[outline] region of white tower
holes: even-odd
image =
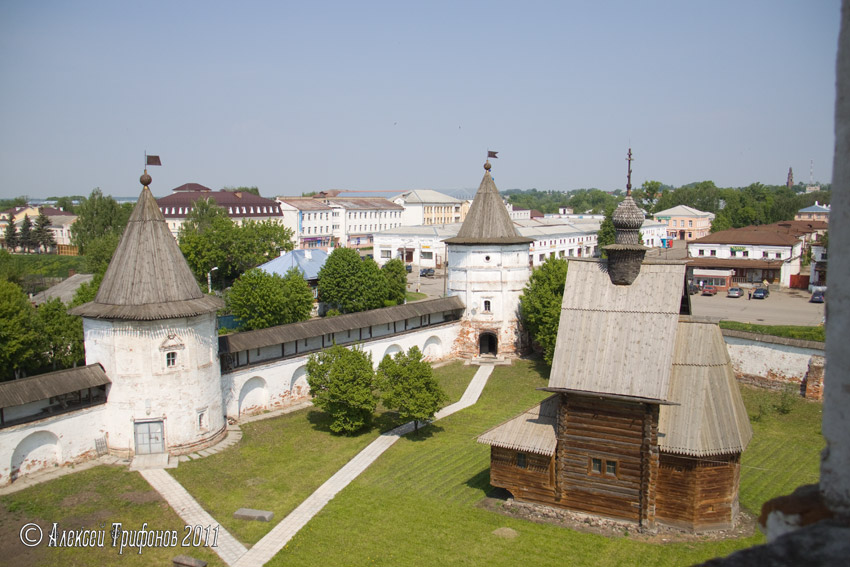
[[[226,431],[222,400],[215,313],[222,305],[222,300],[202,293],[177,245],[149,188],[151,177],[145,172],[141,179],[144,187],[94,301],[75,308],[71,313],[82,316],[87,364],[100,362],[112,382],[108,393],[106,425],[110,452],[121,455],[160,453],[180,454],[196,450],[217,441]]]
[[[466,306],[460,333],[454,351],[462,357],[473,357],[483,355],[514,356],[525,347],[519,327],[519,298],[530,277],[529,248],[532,239],[521,236],[512,222],[490,174],[490,161],[484,164],[485,174],[464,222],[457,236],[446,240],[448,247],[448,295],[458,295]]]

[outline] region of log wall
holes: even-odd
[[[657,488],[657,506],[656,515],[658,522],[697,531],[732,528],[738,509],[738,495],[740,467],[738,454],[701,459],[684,457],[665,454],[661,456]]]
[[[632,521],[651,526],[655,518],[655,489],[658,467],[657,438],[658,406],[572,395],[562,397],[558,420],[558,440],[556,481],[563,506],[582,512]],[[591,462],[595,458],[602,460],[602,472],[593,472]],[[607,474],[607,461],[616,462],[616,474]]]
[[[519,451],[492,446],[491,451],[490,484],[499,487],[509,490],[515,499],[551,505],[557,504],[556,499],[554,467],[554,457],[525,452],[526,467],[522,468],[517,465],[517,455]]]

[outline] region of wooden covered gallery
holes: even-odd
[[[575,511],[629,521],[651,529],[657,522],[697,531],[732,527],[737,516],[740,455],[753,435],[718,325],[691,317],[685,286],[685,266],[682,262],[643,261],[643,254],[628,254],[625,261],[609,250],[609,261],[574,260],[569,263],[555,356],[547,389],[554,394],[525,413],[482,434],[478,441],[491,445],[491,484],[509,490],[517,499],[563,507]]]

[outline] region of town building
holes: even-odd
[[[651,530],[660,523],[696,531],[732,528],[738,511],[740,456],[753,435],[718,325],[691,318],[689,298],[686,292],[686,267],[683,261],[644,260],[645,247],[638,244],[638,232],[643,216],[629,194],[615,212],[616,244],[606,247],[608,260],[572,260],[567,275],[555,353],[547,389],[552,395],[530,410],[482,434],[478,441],[491,446],[490,484],[508,489],[516,499],[566,508],[577,512],[617,519]]]
[[[280,205],[285,225],[293,230],[293,239],[297,249],[321,249],[326,250],[335,246],[339,242],[333,235],[340,232],[341,218],[343,212],[340,208],[331,206],[321,200],[310,197],[277,197],[277,201]]]
[[[688,255],[694,283],[714,286],[723,289],[740,284],[757,284],[765,282],[782,286],[806,288],[809,282],[800,280],[802,258],[807,248],[818,241],[826,230],[827,225],[821,221],[784,221],[768,225],[761,225],[721,231],[688,243]]]
[[[795,220],[800,221],[818,221],[826,223],[829,221],[830,205],[826,204],[821,204],[817,201],[815,201],[814,205],[801,209],[795,214]]]
[[[395,203],[403,207],[402,220],[401,224],[405,226],[446,224],[459,223],[464,221],[470,205],[469,201],[458,199],[437,191],[425,189],[404,192],[390,199]]]
[[[157,204],[166,220],[169,229],[176,240],[179,230],[196,201],[211,199],[219,206],[225,209],[229,217],[238,224],[242,224],[247,221],[254,221],[258,222],[269,221],[283,224],[283,215],[277,202],[248,192],[219,190],[214,192],[209,188],[196,183],[188,183],[173,189],[171,194],[156,200]]]
[[[685,205],[680,205],[655,213],[654,219],[667,225],[667,238],[674,240],[683,240],[690,241],[705,237],[710,234],[712,222],[716,214],[701,211]]]
[[[57,246],[57,253],[76,255],[76,248],[71,246],[71,227],[78,217],[74,214],[57,208],[44,206],[39,207],[33,206],[17,206],[0,213],[0,239],[5,247],[5,232],[9,222],[14,223],[19,231],[25,217],[29,218],[34,229],[36,220],[41,212],[50,220],[50,229]]]

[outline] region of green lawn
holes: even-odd
[[[126,467],[100,466],[82,471],[0,498],[0,565],[57,567],[98,565],[105,566],[116,565],[129,566],[170,565],[172,556],[187,554],[207,561],[211,567],[225,565],[210,549],[186,547],[145,548],[140,555],[137,550],[125,549],[120,556],[118,547],[112,548],[109,531],[113,522],[121,522],[124,530],[140,530],[146,521],[148,530],[178,530],[178,545],[184,537],[183,522],[137,472],[127,472]],[[54,521],[60,530],[105,529],[104,547],[82,549],[47,547],[49,532]],[[44,539],[41,545],[31,548],[24,547],[19,541],[19,532],[24,525],[31,522],[39,523],[43,531]]]
[[[418,301],[426,298],[427,296],[426,294],[418,292],[414,292],[406,291],[406,301],[409,302]]]
[[[736,330],[787,338],[825,342],[825,326],[819,326],[763,325],[744,323],[733,321],[720,321],[719,326],[724,329]]]
[[[521,412],[548,394],[535,389],[546,385],[541,363],[517,360],[511,367],[497,367],[477,404],[400,440],[327,505],[269,564],[274,565],[515,565],[518,561],[540,565],[689,565],[765,541],[760,533],[746,539],[665,544],[641,542],[627,536],[610,538],[510,517],[476,506],[489,491],[489,448],[476,442],[479,433]],[[244,439],[235,447],[170,471],[213,516],[242,542],[249,545],[259,540],[274,524],[232,520],[232,512],[243,506],[275,511],[275,524],[378,434],[395,423],[393,414],[383,411],[372,430],[354,438],[330,435],[322,413],[312,409],[243,425]],[[25,555],[3,555],[15,565],[73,565],[108,564],[121,560],[127,564],[166,564],[175,550],[145,550],[142,555],[118,556],[114,549],[62,550],[39,548],[29,551],[17,544],[17,532],[26,521],[59,522],[90,527],[102,522],[122,521],[130,527],[146,522],[160,529],[179,529],[183,523],[151,490],[140,476],[115,467],[97,467],[0,499],[0,542],[14,542],[1,546]],[[742,506],[756,513],[766,500],[817,480],[822,437],[820,433],[821,405],[793,397],[744,387],[742,391],[756,434],[743,457],[740,498]],[[476,368],[454,363],[434,370],[453,402],[459,398]],[[520,534],[514,539],[502,539],[491,532],[500,527],[511,527]],[[189,551],[215,565],[222,564],[205,549]]]
[[[239,444],[225,451],[197,461],[181,463],[177,469],[169,471],[217,521],[243,543],[256,543],[276,524],[382,432],[399,425],[396,414],[380,410],[370,430],[353,437],[333,435],[329,432],[327,415],[317,409],[312,408],[298,412],[242,425],[243,439]],[[456,363],[439,370],[438,376],[452,402],[460,398],[476,368]],[[233,519],[232,514],[241,507],[269,510],[275,513],[274,522],[268,523]]]

